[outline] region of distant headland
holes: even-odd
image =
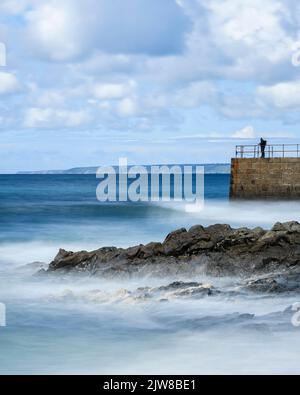
[[[32,175],[37,174],[43,175],[51,174],[56,175],[63,174],[61,175],[74,174],[85,175],[92,174],[96,174],[98,167],[81,167],[73,168],[66,170],[52,170],[30,171],[21,171],[16,174]],[[224,163],[217,163],[213,164],[199,164],[199,166],[204,166],[205,174],[230,174],[230,164]],[[146,167],[151,167],[151,165],[147,165]],[[184,166],[183,164],[178,166]],[[173,165],[168,165],[171,166]]]

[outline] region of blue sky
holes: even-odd
[[[0,172],[15,172],[21,170],[59,169],[117,163],[120,156],[127,156],[131,163],[229,162],[235,144],[254,143],[262,136],[273,142],[300,141],[300,68],[297,61],[300,57],[300,3],[293,0],[128,0],[0,0],[0,41],[6,45],[6,66],[0,66]]]

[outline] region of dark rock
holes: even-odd
[[[148,244],[147,245],[142,247],[142,257],[145,259],[155,256],[163,255],[165,254],[165,250],[164,246],[161,243],[157,243],[153,242]]]
[[[285,231],[292,232],[300,232],[300,225],[299,223],[295,221],[290,221],[292,222],[282,223],[278,222],[273,226],[274,227],[270,230],[276,232],[280,231],[287,232]]]
[[[135,276],[151,276],[156,277],[179,276],[186,276],[190,277],[201,274],[207,274],[217,276],[226,276],[230,275],[247,277],[278,273],[282,273],[282,277],[289,283],[296,277],[296,271],[300,266],[300,224],[295,221],[282,224],[277,222],[269,232],[260,228],[251,229],[245,228],[233,229],[228,225],[216,225],[205,227],[199,225],[187,230],[183,228],[169,234],[163,243],[150,243],[146,245],[140,245],[125,249],[113,247],[107,247],[91,252],[83,251],[75,253],[61,250],[49,266],[48,272],[83,272],[108,278],[129,278]],[[264,289],[280,291],[283,283],[276,278],[272,280],[261,279],[248,284],[248,289]],[[294,272],[292,277],[287,275]]]
[[[226,225],[220,224],[215,224],[217,225],[212,225],[206,228],[206,232],[211,235],[212,239],[216,241],[216,242],[220,241],[226,237],[233,233],[233,230],[229,225],[225,224]]]
[[[183,235],[181,234],[186,234],[187,232],[188,231],[184,228],[182,228],[180,229],[175,231],[170,233],[171,234],[168,234],[164,242],[165,243],[167,243],[172,240],[173,242],[173,240],[177,240]]]
[[[209,296],[219,293],[221,291],[216,290],[213,286],[209,285],[204,285],[200,283],[194,282],[189,282],[177,281],[168,285],[155,288],[148,290],[149,295],[163,294],[169,297],[174,298],[196,298],[200,297]]]
[[[201,225],[196,225],[194,226],[189,229],[189,233],[192,235],[202,235],[200,234],[205,233],[205,228]]]
[[[196,282],[190,282],[176,281],[166,286],[162,286],[157,289],[160,291],[165,291],[183,289],[193,287],[198,287],[200,284]]]

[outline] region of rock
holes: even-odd
[[[271,230],[271,231],[276,232],[280,231],[287,232],[285,231],[292,232],[299,232],[300,234],[300,225],[299,223],[295,221],[290,221],[292,222],[283,223],[277,222],[273,227]]]
[[[249,290],[257,292],[270,293],[283,293],[300,292],[300,268],[296,266],[296,268],[278,273],[271,274],[247,281],[245,287],[248,291]]]
[[[282,223],[278,222],[271,228],[272,233],[273,232],[281,231],[285,231],[286,230],[283,225]]]
[[[168,243],[170,241],[179,240],[182,235],[187,233],[187,230],[185,228],[181,228],[181,229],[175,231],[168,234],[164,242],[164,243]]]
[[[273,244],[277,242],[282,238],[287,238],[287,232],[285,231],[268,231],[268,232],[261,236],[260,241],[264,241],[266,243]]]
[[[257,228],[254,228],[252,232],[259,237],[263,235],[265,233],[264,229],[260,227],[255,227]]]
[[[175,256],[179,255],[186,250],[186,248],[190,245],[192,238],[185,228],[183,228],[171,233],[168,235],[163,243],[164,252],[166,255]]]
[[[215,224],[217,225],[212,225],[206,228],[206,232],[211,235],[211,238],[217,242],[220,241],[231,234],[232,234],[233,230],[229,225],[225,224],[226,225],[220,224]]]
[[[163,242],[153,242],[146,245],[139,245],[126,249],[111,247],[105,247],[95,251],[70,252],[61,250],[50,264],[46,273],[59,272],[85,272],[90,275],[96,275],[105,278],[126,278],[151,276],[156,277],[181,276],[190,278],[200,274],[206,274],[216,276],[241,276],[246,278],[277,273],[289,273],[300,267],[300,224],[296,222],[276,223],[271,230],[267,231],[260,228],[250,229],[246,228],[234,229],[227,225],[215,225],[204,227],[200,225],[194,226],[188,231],[183,228],[169,234]],[[276,289],[280,291],[282,282],[276,284],[270,280],[263,280],[248,284],[248,289]],[[290,284],[293,277],[285,277]]]
[[[195,282],[189,282],[177,281],[168,285],[150,289],[148,292],[150,296],[154,296],[158,294],[160,298],[167,297],[167,300],[171,298],[189,298],[209,296],[219,293],[219,291],[215,289],[212,285],[208,284],[203,284]]]
[[[213,241],[201,240],[195,244],[192,245],[188,250],[189,253],[197,253],[204,250],[209,250],[213,248],[215,244]]]
[[[166,286],[162,286],[158,288],[156,288],[157,290],[162,291],[178,290],[178,289],[180,290],[192,287],[197,287],[202,284],[200,284],[196,282],[190,282],[176,281]]]
[[[252,291],[266,293],[272,293],[276,292],[277,293],[286,291],[285,287],[284,287],[277,281],[273,278],[262,278],[264,279],[259,279],[250,281],[245,288]]]
[[[165,250],[164,246],[160,243],[157,243],[153,242],[151,243],[150,243],[145,246],[143,246],[141,251],[143,255],[142,255],[144,259],[151,258],[149,257],[163,255],[165,254]]]
[[[196,225],[196,226],[191,227],[188,232],[191,237],[197,237],[195,238],[203,237],[203,235],[205,235],[204,237],[209,237],[210,239],[210,235],[207,234],[204,227],[200,225]]]
[[[137,246],[127,249],[126,254],[128,259],[133,259],[139,256],[142,250],[143,246],[144,245],[141,245]]]

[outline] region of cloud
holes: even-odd
[[[256,136],[253,126],[247,126],[240,130],[239,130],[232,134],[232,138],[250,139],[257,137]]]
[[[181,89],[176,93],[175,98],[175,102],[177,106],[181,106],[189,108],[195,108],[203,104],[211,103],[215,100],[217,93],[217,89],[215,84],[207,81],[198,81],[187,85],[186,87]]]
[[[299,109],[300,105],[300,80],[296,81],[290,82],[282,82],[274,85],[268,86],[262,86],[258,87],[257,92],[258,98],[265,103],[282,110]]]
[[[71,60],[92,53],[96,50],[113,54],[136,54],[163,55],[181,52],[184,46],[184,36],[190,26],[189,21],[182,9],[174,0],[125,0],[115,0],[111,2],[103,0],[49,0],[44,3],[38,4],[26,13],[26,18],[29,37],[35,48],[36,52],[49,59],[58,61]]]
[[[137,111],[137,105],[135,101],[133,99],[129,98],[124,98],[126,99],[121,100],[118,105],[118,114],[125,117],[128,117],[136,115]]]
[[[183,56],[179,55],[161,59],[150,59],[148,64],[152,72],[156,69],[160,70],[158,78],[167,78],[173,81],[180,79],[193,80],[197,79],[220,78],[239,80],[254,79],[270,82],[282,77],[283,73],[288,73],[292,76],[297,74],[291,63],[292,49],[299,36],[299,21],[296,16],[299,12],[299,4],[293,0],[287,2],[276,0],[225,0],[221,2],[217,0],[181,0],[182,7],[193,23],[193,29],[186,36],[186,50]]]
[[[35,46],[36,52],[53,60],[62,61],[73,58],[81,54],[84,44],[84,32],[80,17],[69,0],[63,2],[53,1],[38,5],[26,13],[26,19],[28,27],[27,33],[31,41]]]
[[[18,14],[22,12],[28,8],[28,7],[36,4],[40,1],[38,0],[1,0],[0,9],[1,12],[4,12],[10,14]]]
[[[31,108],[26,111],[25,116],[24,123],[24,127],[29,128],[52,128],[57,127],[61,128],[68,127],[78,127],[82,126],[86,124],[90,121],[90,116],[88,112],[84,110],[78,111],[74,111],[60,110],[48,108]]]
[[[92,90],[95,97],[96,98],[103,100],[107,100],[120,99],[124,98],[126,96],[130,95],[134,92],[136,87],[136,83],[135,82],[131,80],[131,81],[124,83],[96,83]]]
[[[269,130],[264,130],[263,132],[259,133],[255,132],[255,130],[253,126],[245,126],[247,127],[241,129],[237,131],[231,135],[231,138],[244,139],[255,139],[262,136],[265,138],[295,138],[295,134],[292,132],[288,132]]]
[[[53,90],[49,89],[49,90],[38,92],[38,99],[39,105],[44,107],[53,106],[61,106],[65,104],[66,98],[68,94],[67,92],[63,92],[58,90]]]
[[[13,74],[6,72],[0,72],[0,95],[11,94],[17,92],[20,88],[17,78]]]
[[[210,104],[217,100],[217,90],[216,85],[208,81],[198,81],[196,82],[190,83],[183,87],[175,89],[171,89],[162,93],[156,92],[147,96],[144,101],[145,105],[149,108],[155,109],[172,108],[188,109],[197,108],[203,105]]]

